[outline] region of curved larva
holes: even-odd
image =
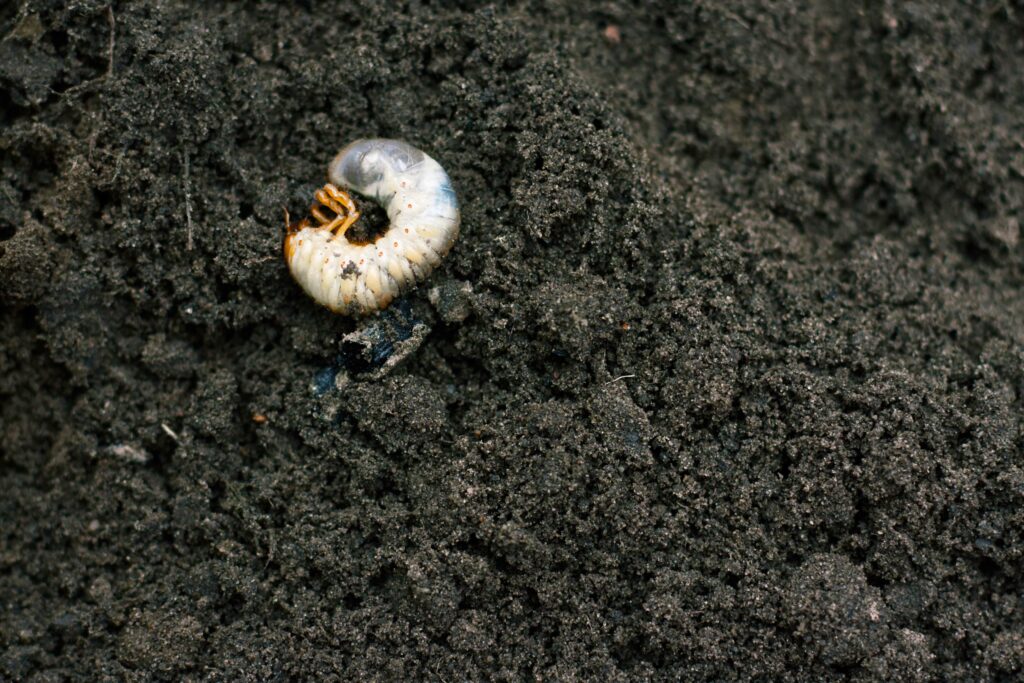
[[[405,142],[385,138],[355,141],[342,150],[328,166],[329,184],[319,191],[312,212],[317,224],[307,219],[289,226],[284,246],[285,258],[293,277],[314,300],[336,312],[351,315],[365,315],[384,308],[396,297],[428,276],[450,249],[458,236],[460,216],[457,200],[448,175],[434,159]],[[371,243],[359,244],[348,241],[344,233],[359,217],[351,198],[338,187],[349,189],[380,204],[387,211],[389,226],[385,233]]]

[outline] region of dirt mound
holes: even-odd
[[[0,479],[0,676],[18,680],[995,680],[1024,670],[1024,618],[1020,609],[1024,540],[1024,246],[1024,60],[1022,11],[1002,2],[978,8],[944,3],[705,3],[406,3],[401,12],[379,3],[68,3],[32,0],[0,11]],[[290,279],[281,254],[285,209],[302,212],[340,146],[366,135],[406,139],[443,163],[463,205],[462,237],[437,273],[381,319],[359,324],[317,307]]]

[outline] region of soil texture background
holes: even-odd
[[[1024,91],[1024,6],[1020,2],[711,0],[644,2],[131,2],[30,0],[0,6],[0,680],[42,681],[142,680],[1000,681],[1024,676]],[[441,268],[388,315],[359,323],[318,308],[291,280],[281,255],[285,209],[302,214],[338,148],[358,137],[399,137],[427,151],[449,170],[463,209],[462,236]]]

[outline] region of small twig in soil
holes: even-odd
[[[189,155],[187,150],[182,153],[183,161],[183,181],[185,201],[185,207],[187,226],[187,240],[186,249],[189,251],[193,250],[193,228],[191,214],[191,202],[189,176]]]
[[[634,374],[625,374],[627,375],[622,375],[615,378],[605,383],[606,386],[624,379],[633,378],[637,375]]]
[[[104,78],[109,78],[113,75],[114,65],[114,58],[116,31],[116,25],[112,5],[108,5],[106,12],[110,33],[108,49],[108,67]]]
[[[800,46],[793,44],[775,36],[770,35],[764,31],[756,28],[732,11],[727,9],[719,9],[724,17],[736,23],[747,31],[781,47],[793,50],[805,52]]]

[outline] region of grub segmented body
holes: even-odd
[[[311,212],[314,220],[305,219],[289,226],[284,246],[285,258],[293,277],[312,298],[335,312],[350,315],[364,315],[386,308],[392,300],[428,276],[454,244],[459,232],[460,214],[455,194],[447,173],[432,157],[402,141],[385,139],[357,140],[344,148],[328,166],[328,177],[331,182],[318,191]],[[347,240],[345,233],[360,217],[355,205],[344,189],[378,202],[387,214],[390,225],[383,234],[370,242],[358,243]]]

